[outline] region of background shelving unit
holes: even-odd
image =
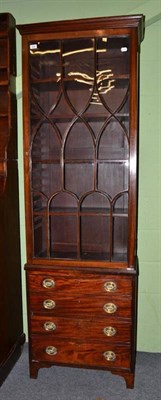
[[[16,53],[15,30],[15,20],[11,14],[5,13],[0,15],[0,261],[0,311],[1,317],[0,340],[0,385],[4,380],[21,353],[21,347],[24,342],[22,315],[21,286],[21,269],[20,246],[19,213],[18,180],[17,151],[17,114],[16,95],[12,92],[11,83],[15,80],[16,74]]]

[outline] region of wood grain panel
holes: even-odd
[[[107,318],[112,315],[104,312],[104,304],[115,304],[117,308],[113,315],[118,317],[131,318],[131,298],[129,297],[109,296],[98,296],[100,297],[90,296],[83,297],[79,296],[76,297],[72,296],[68,297],[64,297],[64,293],[58,296],[59,295],[55,296],[49,292],[49,295],[47,296],[43,294],[39,295],[33,294],[30,297],[30,306],[31,312],[36,314],[38,313],[48,315],[61,316],[68,317],[82,315],[84,318],[98,316],[106,316]],[[47,299],[55,301],[55,308],[50,310],[44,308],[43,303]]]
[[[76,342],[72,340],[68,341],[53,339],[47,339],[42,336],[37,336],[31,339],[32,359],[40,361],[47,361],[53,363],[57,363],[81,365],[100,367],[115,368],[129,368],[131,360],[130,353],[130,346],[114,345],[103,343]],[[103,353],[107,351],[111,351],[115,353],[116,357],[115,361],[109,361],[105,360]],[[46,346],[54,346],[57,350],[57,354],[51,355],[46,354]]]
[[[63,290],[64,295],[76,295],[79,293],[88,295],[91,292],[97,295],[98,293],[105,294],[107,293],[103,285],[107,282],[114,282],[116,285],[116,289],[113,293],[126,295],[131,294],[132,286],[132,282],[131,277],[127,278],[114,275],[110,275],[106,274],[101,276],[100,274],[84,274],[84,270],[82,273],[80,272],[69,271],[61,273],[61,269],[59,272],[57,271],[51,273],[47,272],[42,274],[36,274],[32,273],[28,274],[28,284],[31,291],[35,292],[42,292],[47,293],[50,291],[57,294],[61,294]],[[55,285],[52,289],[44,289],[43,282],[46,279],[51,279],[55,281]]]
[[[107,318],[85,319],[87,320],[82,319],[74,318],[76,319],[63,318],[52,316],[37,316],[33,315],[35,316],[31,316],[30,322],[31,334],[39,333],[50,337],[59,339],[63,338],[70,339],[72,338],[82,340],[89,340],[113,342],[122,342],[126,343],[130,342],[131,332],[131,323],[119,320],[115,318]],[[106,336],[103,329],[108,327],[112,327],[115,328],[116,332],[114,336]],[[45,322],[51,322],[55,324],[56,328],[55,331],[45,330],[44,326]]]

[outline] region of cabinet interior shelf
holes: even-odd
[[[128,119],[129,117],[129,113],[118,113],[110,114],[107,110],[107,114],[100,114],[98,113],[88,114],[72,115],[72,116],[64,114],[62,115],[58,115],[50,114],[46,116],[43,114],[42,113],[42,118],[44,118],[46,123],[50,123],[50,121],[53,121],[61,123],[62,122],[71,122],[75,119],[79,121],[80,123],[83,119],[87,120],[87,123],[90,120],[95,121],[95,120],[99,122],[99,121],[113,118],[117,118]],[[40,118],[40,114],[38,115],[31,115],[31,120],[35,121],[38,120],[39,122]]]
[[[8,118],[8,114],[6,113],[1,113],[0,111],[0,118]]]
[[[111,216],[112,214],[112,217],[128,217],[128,211],[127,209],[119,208],[121,209],[116,208],[115,210],[111,212],[110,209],[100,208],[95,208],[83,209],[80,211],[75,208],[50,208],[50,210],[48,210],[45,208],[41,208],[33,211],[33,215],[38,216],[49,215],[66,216],[64,215],[77,216],[86,216],[84,215],[93,216]]]
[[[99,159],[95,160],[94,158],[92,159],[64,159],[64,163],[71,164],[89,164],[97,162],[98,163],[116,164],[126,164],[128,160],[126,159],[121,159],[117,160],[113,159],[106,160],[108,159]],[[61,160],[59,159],[54,158],[49,160],[44,159],[40,160],[41,159],[35,160],[33,158],[32,163],[35,164],[60,164]]]
[[[52,259],[56,260],[56,259],[60,260],[61,259],[70,260],[74,260],[74,259],[78,261],[85,260],[91,261],[93,260],[102,261],[106,262],[110,260],[111,264],[119,261],[120,262],[126,262],[127,260],[127,253],[119,253],[113,254],[110,258],[110,253],[106,253],[102,252],[101,253],[91,252],[81,252],[81,256],[77,256],[75,252],[50,252],[50,255],[47,255],[46,251],[41,253],[37,254],[36,258],[43,259]]]
[[[5,79],[6,80],[2,80],[1,78],[0,82],[0,86],[8,86],[9,85],[9,81]]]
[[[72,76],[71,78],[69,77],[56,78],[52,77],[53,78],[48,77],[50,78],[34,78],[30,80],[31,85],[34,84],[54,83],[65,82],[76,82],[78,86],[83,86],[87,83],[83,83],[76,81]],[[119,75],[114,75],[113,74],[112,79],[119,80],[128,80],[130,76],[128,75],[130,74],[121,74]],[[109,78],[106,79],[109,80]]]

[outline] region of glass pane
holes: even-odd
[[[80,159],[94,159],[94,143],[92,134],[89,129],[84,123],[79,120],[73,125],[73,126],[68,134],[66,141],[65,148],[65,159],[71,159],[75,160]]]
[[[114,159],[119,160],[128,158],[128,142],[126,134],[126,132],[123,128],[123,127],[116,119],[112,118],[109,123],[108,123],[101,136],[99,144],[98,153],[98,158],[101,159],[109,159],[107,160]]]
[[[32,186],[35,191],[37,191],[41,192],[47,196],[49,198],[56,192],[60,190],[61,188],[61,174],[60,165],[58,164],[51,164],[33,163],[32,170]]]
[[[46,257],[47,255],[47,239],[46,232],[47,232],[46,228],[46,224],[47,222],[46,217],[42,216],[38,215],[40,216],[34,216],[34,222],[33,220],[34,228],[34,256],[37,257]]]
[[[66,164],[65,167],[65,189],[70,191],[80,197],[93,189],[93,166],[89,164],[85,164],[81,163],[83,164]]]
[[[51,254],[52,258],[53,256],[57,258],[77,258],[77,220],[76,216],[67,215],[61,216],[56,216],[56,215],[50,217],[50,221],[51,243]]]
[[[62,55],[63,59],[64,75],[64,86],[68,102],[76,114],[84,111],[90,102],[92,90],[94,83],[94,39],[73,39],[71,40],[67,40],[63,42],[63,53]]]
[[[43,79],[55,78],[60,79],[60,48],[59,41],[53,40],[55,41],[42,41],[30,43],[30,76],[32,80]]]
[[[130,105],[129,103],[130,99],[129,92],[127,98],[122,107],[116,114],[117,118],[117,121],[119,121],[127,136],[128,138],[129,136],[129,126],[130,118],[129,120],[130,114],[129,116]]]
[[[125,193],[117,197],[116,198],[116,199],[113,206],[113,213],[116,214],[123,214],[127,216],[128,212],[128,193]]]
[[[54,109],[55,109],[60,97],[59,88],[59,83],[55,82],[46,82],[37,83],[37,82],[32,84],[31,93],[31,115],[33,118],[37,118],[36,117],[40,119],[42,117],[47,118],[52,114]]]
[[[33,192],[33,210],[36,212],[46,211],[47,209],[47,197],[46,197],[41,193]]]
[[[112,112],[116,112],[122,108],[126,100],[128,94],[129,86],[129,37],[102,37],[97,40],[97,95],[99,102],[101,101],[105,107]]]
[[[32,146],[32,157],[34,161],[55,160],[57,159],[59,161],[60,157],[61,145],[59,134],[52,124],[51,124],[46,121],[40,127],[35,134]]]
[[[104,164],[106,163],[100,163],[98,167],[98,189],[104,191],[109,194],[112,198],[116,195],[124,190],[128,190],[128,169],[126,163],[117,163],[119,164],[114,163],[110,163]]]
[[[64,191],[59,193],[55,196],[54,196],[50,203],[49,210],[49,211],[58,212],[58,213],[62,211],[63,212],[70,212],[74,211],[77,212],[78,207],[78,203],[76,197]]]
[[[124,217],[115,217],[114,220],[113,224],[114,224],[113,243],[113,255],[112,260],[115,261],[126,261],[127,259],[128,236],[128,218]]]
[[[59,97],[55,108],[52,113],[51,112],[50,118],[54,124],[57,128],[62,138],[62,140],[65,139],[66,136],[68,132],[69,132],[75,121],[75,114],[68,103],[66,99],[65,93],[61,89],[61,97]]]
[[[108,199],[105,195],[101,194],[98,192],[93,192],[85,197],[81,204],[81,211],[84,213],[89,213],[90,211],[94,211],[97,213],[106,213],[106,214],[110,212],[110,203]]]
[[[89,259],[104,259],[109,260],[110,254],[110,240],[109,225],[110,225],[109,221],[110,221],[108,217],[100,216],[101,215],[97,216],[92,215],[94,216],[82,216],[81,219],[81,254],[82,258]]]

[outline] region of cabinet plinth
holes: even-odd
[[[27,262],[26,266],[27,282],[31,377],[36,377],[39,368],[52,365],[74,365],[86,368],[102,368],[124,376],[128,387],[133,387],[135,362],[137,283],[136,229],[137,209],[137,182],[138,70],[139,46],[143,37],[144,19],[142,15],[123,17],[98,18],[81,20],[23,25],[17,26],[23,38],[23,94],[26,219],[27,247]]]

